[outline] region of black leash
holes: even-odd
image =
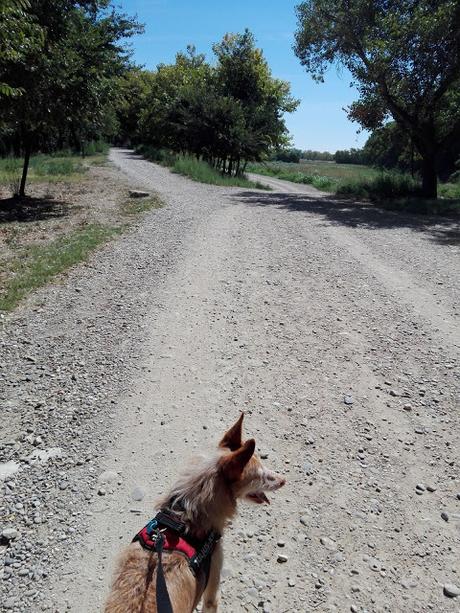
[[[166,583],[164,573],[162,562],[162,554],[164,542],[164,535],[158,530],[158,535],[155,541],[155,550],[158,556],[156,583],[156,591],[157,609],[158,613],[174,613],[173,610]]]
[[[165,543],[165,530],[170,530],[180,536],[185,535],[186,525],[172,513],[161,511],[134,537],[133,542],[138,541],[146,550],[155,551],[158,557],[156,583],[156,601],[158,613],[174,613],[166,583],[162,561],[162,555]],[[197,541],[188,537],[184,540],[196,551],[193,556],[185,554],[188,559],[189,567],[201,585],[202,590],[205,589],[209,575],[211,558],[215,546],[222,536],[214,532],[210,532],[204,541]],[[172,550],[179,551],[183,554],[184,550]],[[172,551],[169,547],[166,551]]]

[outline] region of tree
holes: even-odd
[[[194,47],[189,47],[186,53],[178,53],[174,65],[159,65],[151,80],[150,91],[145,97],[145,109],[141,112],[140,129],[145,144],[179,153],[188,153],[202,158],[223,172],[230,175],[242,172],[247,161],[260,159],[271,150],[286,145],[286,127],[282,115],[295,109],[298,102],[291,97],[289,85],[283,81],[273,78],[261,51],[256,48],[252,34],[247,30],[242,34],[227,34],[220,43],[212,46],[218,62],[213,66],[207,63],[203,54],[197,54]]]
[[[274,78],[261,50],[256,47],[254,36],[247,28],[242,34],[226,34],[220,43],[213,45],[213,51],[217,58],[217,72],[218,86],[223,94],[239,101],[244,111],[246,132],[245,143],[240,156],[247,160],[260,160],[261,154],[286,145],[285,136],[287,132],[283,117],[284,113],[294,112],[300,102],[290,95],[290,87],[287,82]],[[239,156],[236,162],[239,169]]]
[[[410,138],[421,157],[422,191],[425,196],[437,197],[437,168],[439,160],[460,135],[460,3],[456,0],[320,0],[308,0],[297,5],[298,28],[296,34],[295,52],[306,69],[317,81],[322,81],[328,66],[333,63],[347,67],[361,96],[348,110],[349,117],[369,130],[381,126],[391,117]]]
[[[141,135],[139,131],[139,123],[141,115],[146,106],[147,100],[153,85],[155,76],[153,72],[142,69],[138,67],[133,67],[124,74],[118,81],[119,97],[115,110],[118,126],[116,137],[116,141],[125,146],[131,146],[137,144],[142,141]]]
[[[44,31],[33,19],[26,11],[30,8],[30,4],[29,0],[2,0],[0,7],[0,96],[16,96],[23,93],[21,89],[13,87],[8,83],[4,81],[4,68],[6,63],[17,61],[24,58],[32,51],[41,50],[44,40]]]
[[[366,159],[364,153],[362,149],[351,148],[350,150],[337,150],[333,156],[336,163],[350,164],[354,164],[361,165],[366,163]]]
[[[118,79],[128,67],[128,54],[123,45],[124,39],[141,30],[138,22],[110,9],[108,0],[28,0],[27,18],[43,32],[43,47],[33,45],[26,47],[21,53],[3,56],[0,66],[6,82],[20,95],[0,100],[0,109],[5,122],[17,136],[24,155],[24,164],[19,194],[24,197],[30,154],[44,143],[50,148],[55,148],[65,140],[71,141],[74,145],[82,146],[83,141],[100,133],[106,123],[108,105],[117,96],[116,85]]]

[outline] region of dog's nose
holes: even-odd
[[[284,478],[280,478],[279,481],[279,485],[280,483],[279,487],[281,487],[285,485],[286,481],[286,479]]]

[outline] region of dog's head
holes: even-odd
[[[276,491],[285,484],[285,478],[265,467],[255,453],[255,439],[250,439],[242,443],[242,426],[244,415],[243,412],[236,423],[226,432],[218,447],[226,451],[220,459],[219,466],[222,473],[230,487],[235,498],[246,499],[258,504],[269,503],[266,493]]]

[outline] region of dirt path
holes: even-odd
[[[88,267],[74,270],[65,284],[44,290],[5,325],[1,361],[4,368],[6,420],[2,422],[5,459],[22,460],[35,448],[61,448],[62,456],[23,469],[7,481],[4,510],[9,526],[21,533],[4,554],[14,560],[4,580],[6,611],[99,611],[115,554],[152,513],[152,503],[196,448],[212,444],[243,407],[247,412],[247,433],[255,436],[268,464],[286,475],[289,481],[266,508],[245,505],[225,539],[226,560],[222,590],[222,611],[459,612],[460,600],[443,595],[444,584],[460,585],[460,514],[458,380],[459,333],[458,230],[450,223],[438,224],[378,211],[369,206],[337,202],[308,188],[266,178],[279,191],[267,192],[220,188],[193,183],[118,149],[111,158],[138,186],[158,190],[169,206],[147,215],[137,229],[96,255]],[[133,500],[133,490],[143,490],[143,500]],[[278,553],[287,555],[287,563],[277,563]]]

